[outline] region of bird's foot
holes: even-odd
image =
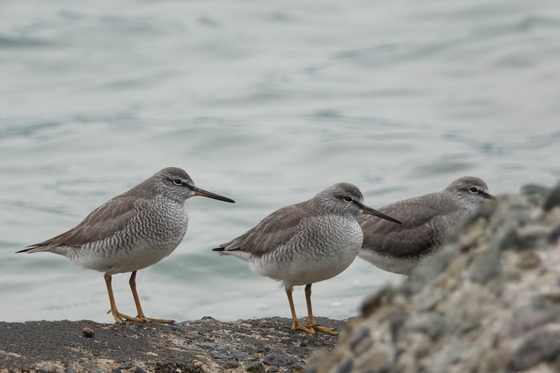
[[[116,310],[110,310],[106,313],[111,313],[117,323],[123,323],[125,319],[131,321],[136,322],[145,322],[145,321],[137,317],[133,317],[123,314],[119,312],[115,309]]]
[[[157,323],[172,324],[176,322],[174,320],[162,319],[148,318],[144,316],[137,316],[136,319],[141,322],[155,322]]]
[[[312,330],[316,330],[320,332],[326,333],[335,336],[339,335],[338,334],[334,329],[323,327],[313,323],[314,324],[305,324],[305,327],[309,328]]]
[[[302,330],[307,333],[310,334],[315,334],[315,332],[314,328],[311,328],[304,324],[296,320],[294,320],[292,328],[294,330]]]

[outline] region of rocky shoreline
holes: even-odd
[[[322,333],[312,335],[291,331],[291,318],[271,318],[222,322],[210,317],[206,317],[200,320],[184,322],[169,325],[150,323],[99,324],[92,321],[35,321],[20,323],[0,323],[0,373],[18,373],[22,372],[41,373],[192,373],[236,371],[280,373],[302,371],[310,355],[317,350],[333,351],[338,338]],[[318,322],[322,325],[341,330],[346,322],[319,317]]]

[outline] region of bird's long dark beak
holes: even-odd
[[[372,208],[366,206],[362,204],[359,205],[361,206],[359,206],[364,214],[368,214],[376,216],[381,218],[398,224],[402,224],[403,223],[399,220],[383,213]]]
[[[231,199],[211,192],[201,189],[197,187],[193,187],[192,190],[194,191],[195,195],[200,196],[206,197],[222,201],[231,203],[235,203],[235,201]]]
[[[484,194],[483,192],[483,196],[486,198],[484,199],[495,199],[496,197],[490,194],[485,192]]]

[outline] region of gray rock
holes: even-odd
[[[458,364],[469,352],[470,343],[467,340],[463,339],[457,343],[450,348],[444,358],[441,368],[439,371],[443,372],[448,371],[449,366],[452,365]]]
[[[226,369],[232,369],[240,367],[241,365],[237,360],[228,358],[220,359],[222,358],[215,358],[214,360],[217,364]]]
[[[495,226],[496,231],[491,245],[496,246],[501,250],[508,250],[512,249],[519,250],[523,250],[534,247],[536,239],[533,235],[522,236],[518,234],[518,229],[528,224],[531,220],[529,212],[529,205],[519,198],[508,197],[504,199],[503,206],[499,208],[491,219],[491,225]]]
[[[85,362],[83,362],[82,365],[84,369],[87,373],[106,373],[105,370],[98,366],[97,365]]]
[[[516,338],[532,330],[545,325],[557,319],[556,316],[553,312],[536,309],[532,307],[526,306],[514,311],[509,333],[512,338]]]
[[[560,225],[557,225],[550,233],[547,239],[547,240],[549,244],[553,244],[557,242],[560,237]]]
[[[257,356],[250,354],[234,349],[230,351],[225,348],[225,346],[219,350],[209,352],[211,357],[216,360],[226,360],[247,361],[254,361],[259,360]]]
[[[370,332],[369,328],[364,326],[360,328],[353,332],[350,338],[349,343],[350,349],[356,352],[358,346],[362,344],[363,344],[364,341],[368,341],[368,339],[371,344],[370,333]]]
[[[350,373],[352,370],[354,363],[354,362],[352,358],[348,358],[348,359],[338,366],[336,370],[336,373]]]
[[[421,332],[426,334],[433,340],[437,338],[440,335],[444,328],[444,320],[443,316],[439,314],[434,312],[428,313],[422,313],[418,314],[416,318],[408,320],[405,324],[405,328],[410,330],[415,331]]]
[[[411,276],[414,280],[410,285],[413,293],[415,294],[421,291],[447,268],[459,255],[459,251],[453,249],[449,250],[444,248],[444,249],[437,253],[426,258],[417,265]]]
[[[304,359],[312,353],[312,349],[311,349],[304,344],[306,343],[303,343],[299,346],[293,346],[289,347],[285,350],[287,354],[296,356],[300,358],[300,359]]]
[[[155,368],[154,373],[205,373],[201,366],[201,364],[194,361],[183,363],[185,362],[157,362]]]
[[[543,206],[544,211],[548,211],[552,210],[555,206],[560,206],[560,183],[558,183],[549,193],[545,199]]]
[[[541,265],[541,261],[540,257],[536,252],[536,250],[531,249],[525,250],[519,253],[519,259],[516,265],[519,269],[528,270],[536,268]],[[545,268],[541,269],[546,272]]]
[[[517,227],[510,227],[506,234],[504,234],[501,241],[499,245],[502,250],[507,250],[512,249],[520,251],[530,249],[535,247],[537,242],[537,238],[533,235],[529,235],[521,236],[518,232]]]
[[[409,313],[404,311],[396,311],[391,317],[390,322],[389,320],[390,326],[391,336],[394,343],[397,339],[397,337],[398,333],[409,317]]]
[[[497,246],[492,245],[487,250],[475,257],[470,269],[470,279],[474,282],[483,285],[495,278],[501,273],[501,265],[500,261],[501,257],[501,253]]]
[[[235,349],[231,351],[230,355],[231,357],[240,361],[254,361],[258,360],[258,357],[252,354],[249,354]]]
[[[560,331],[538,330],[532,336],[523,343],[515,353],[508,367],[508,371],[513,372],[520,372],[531,368],[542,362],[552,362],[560,353]]]
[[[362,304],[361,309],[361,316],[365,318],[374,312],[380,307],[382,306],[385,300],[393,297],[397,294],[397,290],[391,286],[388,286],[383,288],[378,292],[367,297]]]
[[[198,343],[197,346],[205,350],[217,350],[222,347],[223,347],[216,343]]]
[[[419,312],[428,312],[433,310],[437,305],[440,302],[445,298],[446,294],[445,290],[441,288],[433,288],[428,291],[426,291],[420,299],[419,304]]]
[[[520,194],[525,197],[534,196],[540,200],[544,197],[549,193],[550,189],[544,186],[536,184],[527,184],[521,187]]]
[[[276,349],[272,349],[264,356],[263,363],[270,366],[283,366],[281,367],[293,365],[299,361],[298,359],[292,356],[287,355],[283,351]]]
[[[261,373],[265,372],[265,368],[262,362],[255,362],[250,364],[245,367],[245,371],[249,372],[250,373]]]

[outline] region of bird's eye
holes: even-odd
[[[343,200],[347,202],[351,202],[353,201],[352,197],[348,196],[345,196],[344,198],[343,196]]]
[[[173,180],[173,183],[176,185],[181,185],[183,184],[181,179],[177,178]]]
[[[477,187],[470,187],[469,190],[471,193],[476,194],[480,191],[479,190]]]

